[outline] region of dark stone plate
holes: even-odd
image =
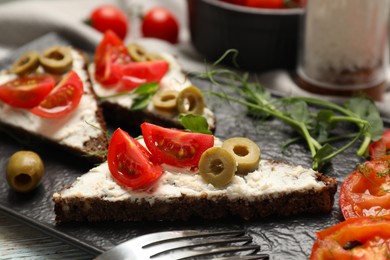
[[[271,254],[271,259],[307,259],[310,254],[315,237],[315,232],[340,222],[343,218],[338,205],[338,192],[336,196],[336,202],[331,213],[313,216],[305,215],[297,216],[286,219],[280,219],[249,221],[236,220],[231,219],[220,221],[165,222],[131,223],[74,223],[63,225],[55,225],[53,208],[52,195],[55,191],[59,191],[74,182],[77,177],[89,170],[93,166],[81,160],[77,160],[71,155],[38,142],[32,141],[28,144],[23,144],[5,134],[0,134],[0,168],[3,173],[0,177],[0,210],[28,224],[77,246],[93,254],[97,254],[127,240],[139,235],[151,232],[181,229],[217,230],[222,229],[244,229],[254,237],[254,243],[261,245],[262,252]],[[294,133],[291,128],[276,120],[261,121],[247,117],[241,107],[214,98],[207,101],[217,116],[217,126],[216,135],[224,139],[235,136],[246,136],[257,142],[262,150],[262,157],[267,158],[281,160],[310,167],[311,162],[310,154],[303,143],[291,146],[288,151],[289,155],[282,153],[280,146],[282,142],[291,138]],[[46,174],[39,188],[28,194],[19,194],[10,189],[5,179],[5,166],[10,155],[16,151],[25,148],[36,150],[43,158],[46,169]],[[326,175],[337,178],[339,184],[352,169],[365,158],[358,158],[355,154],[356,146],[335,159],[323,171]],[[55,44],[71,44],[82,49],[83,47],[71,42],[56,34],[48,34],[14,51],[11,55],[0,62],[0,68],[6,67],[22,53],[27,50],[32,49],[40,50]],[[201,88],[209,88],[209,83],[199,80],[192,80]]]

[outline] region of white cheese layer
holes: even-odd
[[[122,201],[127,200],[132,202],[136,202],[142,199],[153,205],[156,199],[161,200],[167,200],[178,198],[182,196],[190,196],[194,197],[205,196],[211,200],[220,196],[225,196],[231,199],[245,198],[247,200],[251,200],[269,196],[276,197],[284,193],[288,193],[296,191],[315,190],[321,190],[326,184],[316,180],[316,172],[311,169],[307,169],[300,166],[293,166],[282,162],[277,163],[267,160],[261,160],[257,170],[244,176],[235,175],[230,183],[225,188],[215,188],[212,184],[206,183],[198,172],[191,172],[190,170],[163,165],[164,172],[160,178],[150,187],[146,190],[137,189],[133,190],[118,183],[112,176],[106,162],[92,169],[87,173],[81,176],[68,188],[60,192],[53,195],[56,198],[68,199],[76,197],[81,198],[100,198],[107,201]],[[221,146],[222,142],[217,138],[214,145]],[[144,145],[143,140],[139,141]]]
[[[183,72],[181,67],[175,57],[170,54],[166,53],[159,53],[169,64],[169,69],[167,73],[160,82],[159,87],[159,91],[170,90],[175,90],[180,92],[183,89],[192,85],[191,81],[189,80]],[[95,92],[99,97],[106,97],[111,96],[117,94],[116,90],[104,87],[94,79],[94,64],[91,64],[89,68]],[[134,101],[135,95],[125,95],[121,96],[117,96],[108,98],[106,99],[111,103],[117,104],[125,108],[130,109]],[[151,101],[146,109],[150,112],[161,115],[171,120],[177,120],[177,114],[155,109],[155,107]],[[211,128],[215,128],[215,120],[213,114],[211,110],[205,107],[203,116],[207,119],[208,123]]]
[[[72,50],[73,62],[73,70],[78,74],[84,85],[84,93],[77,108],[73,111],[63,117],[50,119],[40,117],[31,113],[27,110],[12,107],[0,101],[0,121],[5,123],[37,134],[60,144],[82,150],[84,143],[90,139],[101,135],[102,131],[98,129],[100,125],[96,117],[98,106],[91,90],[87,72],[84,70],[85,62],[83,58],[79,52]],[[4,84],[8,81],[17,78],[16,74],[2,73],[0,76],[0,84]]]

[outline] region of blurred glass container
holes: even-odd
[[[388,29],[390,0],[308,0],[302,24],[302,35],[299,52],[298,77],[298,84],[303,88],[311,92],[322,94],[347,96],[363,91],[370,95],[377,100],[381,100],[383,95],[386,84],[388,61]]]

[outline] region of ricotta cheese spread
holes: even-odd
[[[204,181],[200,174],[196,172],[185,171],[164,165],[164,173],[156,183],[147,190],[133,190],[118,184],[112,177],[109,170],[107,162],[99,166],[92,169],[87,173],[78,178],[74,184],[60,193],[55,193],[53,197],[60,197],[64,199],[75,197],[85,198],[96,197],[109,201],[120,201],[127,200],[135,202],[142,199],[152,204],[157,200],[167,200],[184,196],[188,196],[197,197],[206,195],[209,200],[221,196],[225,196],[231,199],[245,198],[250,200],[268,196],[277,196],[283,193],[287,193],[299,190],[300,191],[323,188],[325,184],[316,180],[316,176],[313,170],[281,163],[276,163],[262,159],[257,170],[244,176],[235,175],[232,181],[225,188],[216,188],[212,185]]]
[[[198,172],[166,165],[163,165],[164,174],[151,186],[146,190],[138,189],[134,190],[120,185],[112,176],[106,162],[92,169],[87,173],[81,176],[68,188],[59,193],[55,193],[53,198],[60,197],[64,199],[77,197],[82,198],[87,198],[98,197],[105,200],[114,202],[128,200],[134,202],[142,200],[152,204],[157,200],[168,200],[185,196],[197,197],[206,195],[208,199],[218,198],[220,196],[224,196],[233,199],[244,198],[248,200],[269,196],[276,197],[281,194],[297,191],[316,190],[322,189],[326,184],[316,179],[316,173],[314,170],[279,162],[276,163],[268,160],[261,160],[258,169],[255,171],[243,176],[235,175],[230,183],[223,188],[217,188],[203,180],[201,176]],[[215,146],[221,146],[222,142],[216,137]],[[144,145],[142,138],[139,142]]]
[[[387,40],[388,30],[389,0],[377,0],[373,1],[361,0],[342,0],[338,1],[316,0],[310,0],[307,5],[305,23],[305,30],[302,50],[301,65],[298,70],[301,77],[312,84],[331,88],[352,88],[356,89],[373,86],[382,83],[385,79],[385,65],[387,61]]]
[[[169,64],[169,69],[167,73],[161,80],[159,86],[159,90],[175,90],[180,92],[183,89],[192,85],[191,81],[184,74],[180,65],[173,55],[166,53],[159,53]],[[117,94],[116,89],[105,88],[98,82],[94,78],[94,64],[90,64],[89,69],[93,84],[94,90],[98,97],[106,97],[111,96]],[[136,96],[134,95],[125,95],[112,97],[105,99],[112,103],[117,104],[123,107],[130,109]],[[159,114],[163,116],[172,120],[178,120],[176,114],[163,111],[155,109],[155,108],[152,102],[150,102],[146,109],[152,113]],[[205,107],[203,115],[206,119],[210,127],[215,128],[215,123],[212,111],[206,107]]]
[[[88,75],[84,68],[85,64],[84,57],[78,52],[72,49],[73,65],[72,69],[78,74],[84,85],[84,93],[77,108],[73,111],[63,117],[51,119],[39,117],[25,109],[14,108],[0,101],[0,121],[7,124],[29,131],[61,144],[78,149],[82,149],[85,142],[100,135],[102,130],[98,129],[99,123],[96,117],[98,106],[91,89],[88,79]],[[14,74],[4,73],[0,73],[0,85],[18,77]]]

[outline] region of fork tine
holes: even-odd
[[[234,256],[230,256],[218,258],[213,258],[213,260],[267,260],[269,259],[269,255],[267,254],[257,254],[255,255],[250,255]]]
[[[244,251],[256,251],[260,250],[260,246],[258,245],[237,245],[233,246],[224,247],[216,248],[206,248],[198,250],[192,249],[191,250],[179,251],[180,252],[170,254],[171,259],[183,260],[195,257],[200,257],[209,256],[227,253],[232,253]]]
[[[241,236],[239,237],[231,237],[219,239],[205,239],[203,236],[202,239],[197,239],[174,241],[166,243],[159,244],[149,248],[145,248],[152,257],[166,253],[169,251],[182,249],[210,245],[223,244],[243,242],[247,243],[252,241],[252,237],[246,236]]]
[[[181,231],[171,231],[152,233],[134,238],[120,244],[98,256],[96,259],[102,260],[115,259],[150,259],[151,254],[158,255],[155,259],[159,258],[160,259],[169,256],[169,260],[176,253],[176,257],[186,258],[190,257],[203,256],[233,252],[253,250],[259,250],[261,246],[248,246],[248,242],[252,241],[252,237],[245,235],[245,230],[231,231],[206,231],[185,230]],[[208,246],[212,244],[224,244],[223,248],[215,249],[217,248],[212,249]],[[166,254],[162,254],[161,251],[167,252],[167,247],[170,252]],[[193,250],[188,249],[184,250],[183,247],[189,247]],[[182,250],[173,251],[178,247],[182,249]],[[192,240],[193,245],[188,242]]]
[[[187,230],[181,231],[170,231],[154,233],[144,235],[135,239],[146,241],[143,244],[143,248],[147,248],[158,244],[170,242],[183,239],[187,239],[200,237],[223,236],[237,236],[245,234],[245,230],[225,231],[209,231]]]

